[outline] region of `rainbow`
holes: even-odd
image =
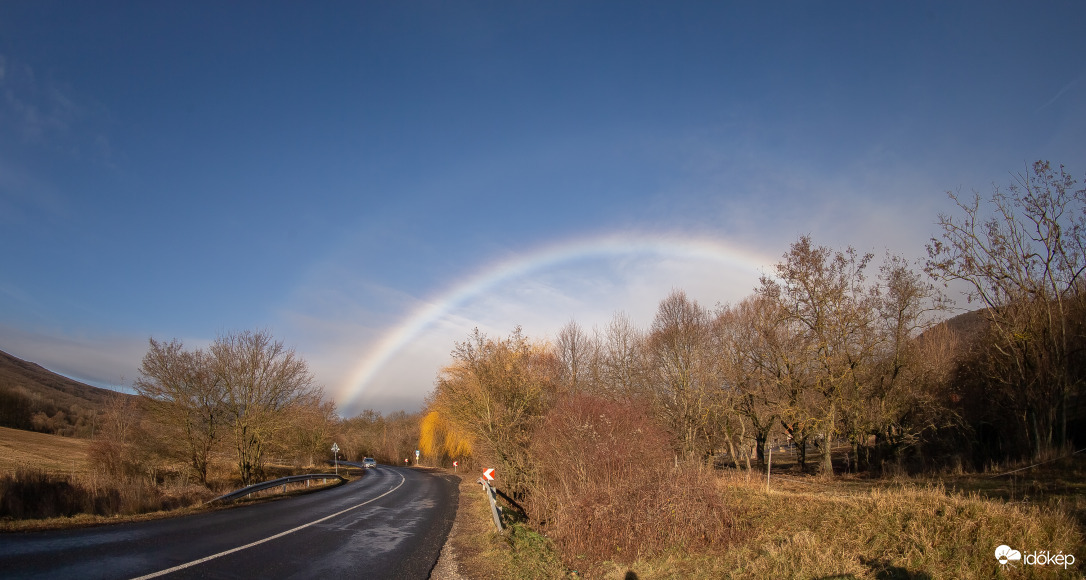
[[[379,340],[369,355],[362,359],[336,398],[341,408],[350,407],[381,368],[414,338],[458,306],[504,282],[565,263],[590,258],[637,255],[671,257],[712,262],[754,273],[771,265],[775,261],[755,253],[729,246],[719,240],[706,238],[635,234],[597,236],[567,241],[546,246],[490,264],[444,292],[418,306]]]

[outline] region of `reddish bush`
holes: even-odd
[[[725,544],[731,536],[731,521],[721,501],[711,475],[696,469],[673,469],[672,444],[666,432],[650,417],[646,403],[619,402],[586,395],[572,395],[550,410],[533,440],[532,457],[538,472],[528,512],[538,527],[558,543],[567,558],[583,557],[595,562],[608,560],[626,563],[668,549],[698,550]]]

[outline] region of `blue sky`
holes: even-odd
[[[684,288],[705,305],[739,300],[757,283],[753,262],[768,266],[802,233],[823,244],[919,257],[951,190],[987,192],[1038,158],[1064,163],[1078,177],[1086,170],[1085,4],[1079,3],[913,3],[353,2],[347,3],[53,2],[0,2],[0,246],[0,349],[92,384],[122,388],[132,383],[149,336],[203,346],[223,332],[264,327],[305,356],[341,410],[417,408],[453,344],[476,326],[498,335],[521,323],[531,336],[548,337],[572,317],[591,328],[621,309],[642,327],[670,288]],[[400,346],[361,377],[359,368],[398,332]],[[737,266],[690,249],[708,245],[742,258]]]

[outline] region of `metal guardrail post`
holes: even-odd
[[[496,528],[499,533],[503,532],[504,528],[501,519],[499,506],[497,504],[496,493],[493,487],[489,482],[482,478],[481,477],[478,481],[482,486],[488,498],[491,507],[491,511]]]

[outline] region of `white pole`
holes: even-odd
[[[766,485],[767,493],[770,489],[770,476],[772,461],[772,445],[769,445],[768,457],[767,462],[767,483]]]

